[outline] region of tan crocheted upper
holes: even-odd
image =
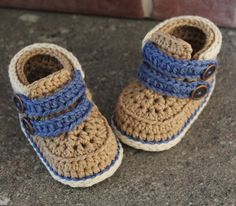
[[[67,177],[80,178],[98,173],[109,165],[115,158],[118,146],[114,135],[106,120],[101,114],[95,104],[87,119],[71,131],[54,138],[48,138],[44,139],[36,136],[31,137],[40,149],[44,156],[50,164],[59,174]],[[51,44],[35,44],[24,49],[15,56],[12,61],[9,69],[10,77],[13,88],[17,88],[19,93],[19,88],[23,88],[20,92],[27,95],[31,98],[46,96],[53,93],[62,87],[71,80],[74,68],[80,68],[79,63],[71,58],[71,54],[67,51],[61,48]],[[87,90],[87,96],[91,101],[91,94]]]
[[[149,141],[158,141],[165,140],[170,138],[183,128],[184,125],[193,113],[200,105],[204,99],[196,100],[166,96],[144,87],[140,82],[134,81],[124,89],[119,98],[118,101],[115,113],[115,120],[117,127],[128,135],[140,140]],[[166,53],[178,59],[214,59],[218,53],[221,46],[221,36],[219,30],[209,21],[200,17],[195,17],[188,16],[175,18],[165,21],[157,26],[147,34],[143,41],[143,46],[147,40],[153,41],[156,45],[159,48]],[[214,79],[210,78],[209,82]]]

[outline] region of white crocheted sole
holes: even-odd
[[[116,135],[123,143],[128,145],[134,148],[146,151],[155,152],[157,152],[167,150],[173,147],[180,142],[190,128],[192,124],[196,121],[198,117],[206,106],[213,92],[215,85],[215,80],[212,85],[212,86],[211,90],[209,94],[206,98],[204,102],[197,111],[195,115],[194,116],[179,134],[175,136],[172,140],[152,143],[141,141],[139,141],[125,135],[120,131],[118,129],[115,125],[115,124],[112,118],[112,120],[111,125]]]
[[[123,157],[123,150],[122,146],[118,141],[118,148],[119,148],[117,152],[116,159],[106,168],[102,171],[97,174],[95,174],[91,177],[87,178],[77,179],[74,178],[72,179],[65,177],[63,177],[55,172],[48,164],[46,160],[43,156],[39,149],[28,135],[24,129],[21,124],[21,128],[26,137],[38,156],[53,178],[63,184],[68,185],[72,187],[89,187],[102,181],[110,177],[114,174],[121,164]]]
[[[115,162],[109,169],[102,173],[96,176],[85,180],[73,181],[69,180],[71,181],[66,180],[55,175],[47,168],[50,173],[54,179],[62,183],[63,184],[68,185],[72,187],[89,187],[102,181],[112,176],[120,166],[123,158],[123,149],[120,143],[118,143],[120,147],[120,148],[119,152],[118,157]],[[40,160],[44,163],[42,160],[42,159]],[[45,164],[44,165],[47,167]]]

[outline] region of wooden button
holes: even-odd
[[[17,109],[18,112],[23,113],[24,111],[24,105],[20,97],[21,96],[15,95],[13,96],[13,100]]]
[[[205,70],[202,75],[201,78],[201,79],[205,81],[206,80],[214,74],[216,70],[216,65],[211,65],[206,69]]]
[[[21,120],[24,127],[27,131],[28,132],[31,134],[34,134],[34,129],[30,121],[27,117],[23,117],[25,118],[21,118],[23,119]]]
[[[201,98],[206,95],[207,91],[208,91],[208,87],[205,85],[198,85],[191,93],[191,98],[195,100],[197,100]]]

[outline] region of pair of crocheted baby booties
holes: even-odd
[[[120,95],[112,120],[113,133],[107,121],[99,111],[92,99],[91,95],[84,82],[84,75],[81,65],[73,54],[62,48],[53,44],[40,43],[27,46],[14,56],[9,66],[9,76],[15,94],[13,99],[18,110],[21,127],[25,135],[37,154],[52,176],[61,183],[75,187],[87,187],[95,184],[113,175],[120,165],[123,157],[123,150],[119,140],[132,147],[147,151],[161,151],[169,149],[180,141],[206,105],[212,93],[215,83],[215,72],[217,65],[216,57],[220,50],[222,38],[219,29],[211,22],[205,18],[194,16],[183,16],[164,21],[148,32],[142,43],[142,63],[138,71],[137,80],[129,84]]]

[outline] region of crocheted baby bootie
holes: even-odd
[[[180,141],[206,105],[213,91],[215,82],[215,72],[217,65],[216,57],[220,50],[222,38],[219,29],[211,22],[205,18],[194,16],[182,16],[167,20],[153,28],[144,38],[142,49],[143,61],[138,72],[138,80],[133,82],[123,90],[119,98],[115,113],[113,119],[113,127],[115,132],[123,142],[135,148],[150,151],[159,151],[166,150],[174,146]]]
[[[111,176],[117,170],[121,163],[123,155],[123,151],[119,142],[115,137],[105,118],[101,114],[96,106],[93,102],[90,94],[83,80],[84,75],[79,62],[71,53],[64,49],[53,44],[33,44],[23,49],[13,57],[9,66],[9,74],[11,83],[15,94],[13,99],[18,110],[21,127],[25,135],[39,157],[54,179],[64,184],[74,187],[87,187],[95,184]]]

